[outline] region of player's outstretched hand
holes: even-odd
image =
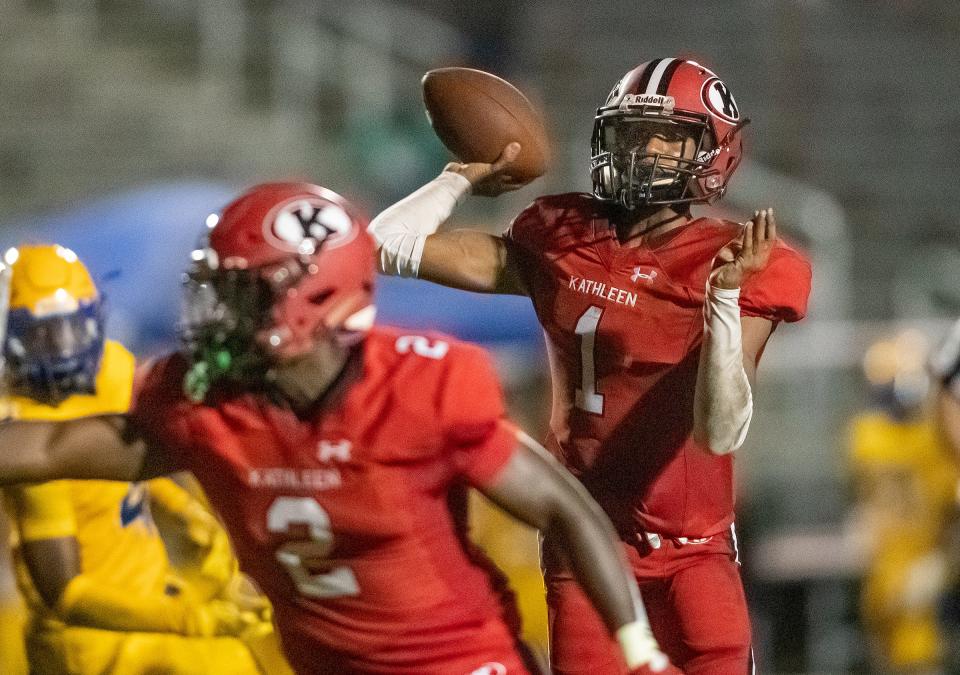
[[[519,143],[513,141],[505,147],[498,158],[493,163],[477,162],[464,164],[454,162],[447,165],[443,170],[460,174],[469,180],[472,185],[472,193],[476,195],[494,197],[506,192],[513,191],[521,187],[525,184],[515,180],[509,173],[509,168],[519,154],[521,147]]]
[[[748,276],[763,269],[768,263],[777,238],[776,223],[772,208],[755,212],[753,219],[747,222],[741,236],[722,249],[716,257],[710,279],[712,285],[717,288],[732,289],[738,288]]]

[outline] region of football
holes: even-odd
[[[522,146],[520,154],[509,170],[509,175],[519,182],[527,183],[544,174],[548,167],[550,156],[548,140],[543,118],[528,98],[515,87],[501,78],[483,71],[461,67],[447,67],[427,72],[422,80],[423,98],[428,118],[437,135],[447,148],[462,162],[494,162],[508,142],[518,141]]]

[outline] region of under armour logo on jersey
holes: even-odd
[[[319,460],[326,463],[332,461],[345,462],[349,462],[351,458],[352,443],[348,440],[344,439],[336,442],[324,440],[319,441],[317,456]]]
[[[348,242],[356,236],[357,229],[352,218],[338,205],[319,197],[301,197],[277,206],[268,214],[264,222],[264,235],[271,244],[287,251],[308,255],[316,252],[320,247],[335,248]]]
[[[483,665],[469,674],[470,675],[507,675],[507,668],[502,664],[498,662],[490,662]]]
[[[657,275],[657,271],[652,268],[647,268],[638,266],[634,268],[631,278],[631,281],[636,284],[641,279],[649,283],[655,279]]]
[[[701,93],[702,101],[710,112],[716,116],[729,122],[737,122],[740,118],[739,109],[728,87],[718,78],[713,77],[705,81]]]

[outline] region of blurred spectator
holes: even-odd
[[[960,320],[953,327],[947,338],[934,353],[930,360],[930,370],[938,382],[937,405],[938,425],[946,441],[953,449],[955,457],[960,459]]]
[[[867,550],[867,563],[861,597],[861,610],[865,629],[871,638],[875,672],[922,673],[940,672],[944,640],[937,622],[937,605],[947,583],[948,562],[943,550],[945,532],[954,509],[957,480],[956,465],[937,432],[928,404],[930,380],[925,368],[927,345],[919,333],[908,331],[890,340],[877,341],[866,353],[864,368],[875,406],[855,417],[850,428],[850,463],[856,486],[855,522]]]
[[[936,407],[937,426],[942,437],[952,451],[954,461],[960,463],[960,320],[953,327],[947,338],[934,353],[930,360],[930,370],[937,382]],[[945,634],[946,653],[944,659],[945,670],[949,673],[960,673],[960,510],[955,507],[946,547],[950,573],[949,586],[943,597],[941,609],[941,629]],[[960,490],[955,497],[960,501]]]

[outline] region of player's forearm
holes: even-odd
[[[484,491],[497,504],[522,521],[544,533],[551,540],[562,546],[561,552],[611,632],[644,616],[635,581],[630,575],[615,532],[607,517],[587,492],[545,449],[523,432],[518,435],[520,445],[494,485]]]
[[[55,439],[56,425],[52,423],[38,422],[7,421],[0,424],[0,485],[9,485],[21,483],[42,482],[55,478],[55,465],[50,449]]]
[[[652,634],[636,583],[620,550],[620,543],[605,513],[587,496],[569,503],[565,507],[558,509],[549,528],[549,537],[553,542],[563,542],[563,552],[575,577],[620,645],[629,666],[635,668],[645,664],[665,664],[666,660]]]
[[[642,612],[635,581],[627,571],[626,563],[619,550],[619,541],[604,515],[597,512],[582,499],[558,508],[544,534],[550,541],[562,543],[563,551],[572,572],[597,609],[612,634],[622,626],[635,621]]]
[[[143,440],[133,436],[127,438],[123,416],[105,416],[83,418],[64,422],[16,421],[0,423],[0,485],[46,481],[60,479],[95,479],[129,481],[136,480],[143,465],[147,447]]]
[[[410,195],[381,212],[370,224],[368,230],[375,240],[378,248],[378,259],[380,270],[386,274],[404,277],[418,277],[426,238],[437,231],[441,224],[449,218],[456,206],[466,198],[471,188],[471,183],[464,177],[452,172],[443,172],[439,176]]]
[[[743,365],[743,337],[739,307],[739,289],[719,289],[708,285],[704,311],[704,336],[700,354],[694,404],[694,439],[715,454],[726,454],[739,448],[745,439],[752,416],[753,401],[750,383]]]
[[[562,552],[575,576],[611,632],[619,640],[628,664],[632,667],[666,661],[652,635],[636,583],[622,553],[620,541],[607,516],[583,486],[538,444],[522,432],[518,438],[522,447],[516,454],[504,475],[498,494],[502,505],[529,524],[549,534],[549,538],[563,546]],[[521,498],[509,499],[510,491],[520,492]],[[513,490],[506,484],[513,482]]]

